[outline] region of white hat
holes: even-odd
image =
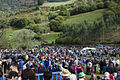
[[[120,62],[118,59],[116,62],[118,65]]]

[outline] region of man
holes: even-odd
[[[44,74],[44,80],[51,80],[52,76],[52,72],[48,71],[45,71]]]
[[[88,80],[97,80],[96,77],[96,75],[94,74],[92,74],[90,79]]]
[[[20,66],[23,71],[23,69],[24,61],[22,60],[20,60],[19,63]]]

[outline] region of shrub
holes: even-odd
[[[81,44],[82,42],[80,38],[78,37],[74,39],[73,42],[75,44]]]
[[[10,25],[16,28],[22,28],[28,25],[29,21],[27,18],[15,18],[10,21]]]
[[[43,4],[45,0],[38,0],[38,5],[42,5]]]
[[[97,8],[100,9],[104,8],[104,4],[105,3],[101,2],[97,4]]]
[[[81,13],[88,12],[90,10],[90,6],[88,5],[80,5],[80,6],[73,8],[70,12],[71,15],[75,15]]]
[[[92,4],[94,5],[91,5],[89,10],[92,11],[97,9],[97,8],[96,4]]]
[[[58,16],[54,19],[60,22],[64,21],[64,17],[62,16]]]
[[[42,18],[36,17],[34,19],[35,24],[37,24],[41,23],[41,19]]]
[[[58,44],[71,44],[73,39],[71,38],[73,37],[67,36],[63,38],[58,38],[55,42]]]
[[[61,25],[62,24],[61,19],[60,21],[57,17],[57,20],[51,20],[49,24],[50,30],[57,32],[61,31],[62,30]]]
[[[56,16],[58,16],[58,14],[54,12],[50,12],[48,16],[48,17],[49,20],[54,19],[55,19]]]
[[[49,24],[50,30],[55,31],[56,32],[60,30],[58,29],[60,25],[59,21],[53,20],[51,20]]]
[[[39,24],[32,24],[28,27],[26,28],[29,29],[35,32],[36,33],[40,32],[40,29],[41,25]]]
[[[5,28],[9,25],[7,20],[3,19],[0,19],[0,28]]]
[[[39,10],[39,6],[36,6],[35,10]]]
[[[41,37],[41,34],[38,34],[34,36],[35,39],[39,40],[43,39]]]
[[[70,16],[70,13],[68,9],[67,11],[67,7],[63,6],[61,6],[61,8],[59,12],[59,15],[64,16]]]
[[[33,45],[34,41],[34,39],[33,39],[36,34],[37,33],[35,33],[31,30],[26,29],[22,29],[14,33],[12,38],[11,43],[13,48],[27,48]],[[19,36],[19,37],[18,38],[18,36]]]

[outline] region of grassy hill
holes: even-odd
[[[62,2],[47,2],[42,5],[42,7],[52,7],[55,6],[53,7],[57,6],[69,4],[73,3],[78,0],[68,0],[70,1]]]
[[[48,42],[49,43],[55,42],[56,39],[59,38],[58,34],[59,36],[60,32],[50,32],[52,33],[48,33],[42,34],[42,38]]]
[[[86,20],[87,21],[92,22],[102,17],[104,12],[107,10],[104,9],[99,9],[101,10],[97,10],[90,12],[84,13],[72,16],[70,16],[65,22],[64,20],[64,24],[77,24],[82,22]]]

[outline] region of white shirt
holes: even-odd
[[[77,78],[75,74],[71,74],[70,76],[70,80],[77,80]]]

